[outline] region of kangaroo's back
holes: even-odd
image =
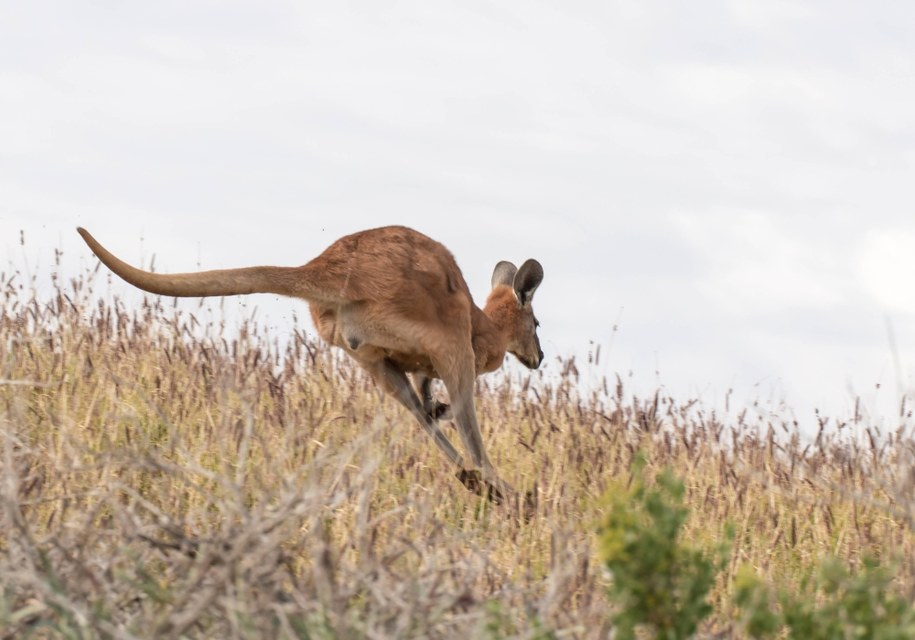
[[[415,230],[400,226],[389,226],[362,231],[340,238],[318,256],[302,267],[310,279],[320,280],[320,287],[348,302],[363,300],[402,304],[410,308],[431,296],[470,295],[469,289],[453,256],[442,244]]]

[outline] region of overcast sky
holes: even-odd
[[[135,263],[155,255],[157,270],[176,271],[266,263],[300,265],[346,232],[388,224],[411,225],[449,246],[481,304],[496,261],[539,258],[547,274],[535,301],[546,355],[586,355],[591,341],[602,346],[601,367],[587,375],[620,373],[641,394],[661,386],[681,400],[697,396],[714,406],[733,388],[732,403],[786,404],[806,423],[815,408],[845,416],[859,393],[870,407],[887,411],[913,386],[915,334],[915,4],[904,2],[784,1],[656,2],[301,2],[0,2],[0,268],[28,263],[50,272],[54,248],[64,248],[67,271],[94,263],[73,229],[84,225],[114,252]],[[288,328],[293,304],[254,299],[280,331]]]

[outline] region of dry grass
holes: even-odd
[[[826,553],[854,562],[866,552],[902,561],[901,588],[912,591],[912,440],[904,430],[879,436],[860,419],[824,427],[815,442],[804,442],[795,427],[749,411],[724,423],[697,403],[626,397],[621,382],[581,397],[573,361],[559,382],[534,389],[520,379],[497,375],[481,381],[477,404],[491,457],[510,483],[539,492],[538,510],[528,522],[510,508],[494,507],[464,490],[439,452],[408,415],[344,359],[298,332],[280,349],[275,337],[249,324],[232,336],[157,297],[129,310],[119,301],[95,301],[84,277],[59,286],[51,299],[38,300],[16,275],[0,277],[0,576],[0,637],[362,638],[427,637],[607,637],[609,609],[594,540],[602,493],[627,484],[629,463],[637,449],[646,450],[650,469],[670,465],[688,486],[690,540],[709,548],[720,542],[728,521],[737,529],[732,562],[714,594],[717,612],[708,629],[723,629],[730,623],[729,586],[736,567],[747,562],[776,583],[795,584]]]

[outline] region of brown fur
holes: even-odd
[[[498,369],[508,350],[533,369],[542,361],[530,299],[543,276],[539,263],[529,260],[519,271],[509,263],[500,263],[494,275],[494,285],[483,310],[475,306],[468,287],[451,253],[443,245],[409,228],[393,226],[363,231],[339,239],[313,260],[299,267],[254,267],[179,274],[157,274],[134,268],[111,254],[84,229],[77,229],[97,257],[120,277],[138,288],[161,295],[193,297],[258,293],[273,293],[306,299],[318,333],[325,341],[346,351],[373,376],[380,386],[410,410],[447,456],[462,468],[465,463],[436,423],[442,407],[431,407],[428,378],[440,378],[448,390],[458,431],[474,465],[498,493],[511,488],[499,479],[485,453],[473,403],[473,381],[478,374]],[[413,374],[421,398],[411,386],[405,374]]]

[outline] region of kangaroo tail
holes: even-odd
[[[307,286],[302,280],[301,268],[264,266],[174,274],[159,274],[136,268],[119,259],[106,249],[86,230],[78,226],[77,230],[94,253],[109,269],[128,283],[151,293],[179,297],[193,297],[224,296],[255,293],[269,293],[297,297],[305,297]]]

